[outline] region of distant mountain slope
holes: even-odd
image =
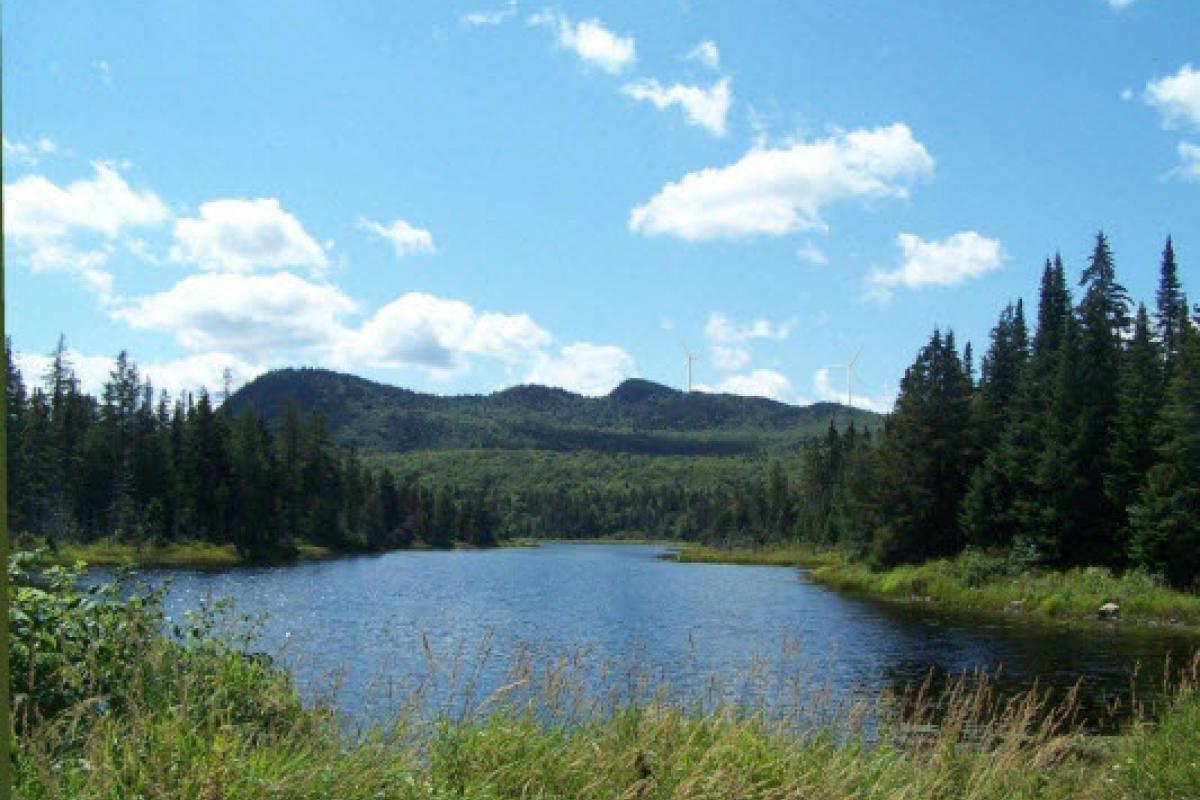
[[[489,395],[437,396],[373,382],[356,376],[318,369],[284,369],[266,373],[237,391],[228,401],[235,413],[250,405],[273,421],[281,419],[289,398],[303,411],[321,410],[332,436],[342,444],[379,452],[490,448],[570,451],[581,450],[667,455],[732,455],[787,447],[824,431],[832,418],[844,427],[852,419],[861,427],[875,427],[881,418],[876,414],[830,402],[800,407],[763,398],[694,392],[685,393],[645,380],[627,380],[605,397],[584,397],[560,389],[530,385],[513,387]]]

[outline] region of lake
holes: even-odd
[[[570,656],[576,676],[596,694],[639,679],[668,683],[682,696],[717,695],[745,702],[779,703],[783,697],[821,693],[842,699],[920,682],[930,672],[955,674],[978,669],[1000,670],[999,686],[1011,690],[1033,682],[1062,690],[1081,680],[1086,714],[1095,722],[1114,700],[1126,710],[1132,693],[1152,700],[1167,653],[1180,660],[1198,644],[1181,632],[1116,625],[1070,629],[1033,624],[1018,617],[973,617],[850,597],[809,582],[800,570],[790,568],[678,563],[661,558],[668,548],[648,545],[550,543],[538,547],[464,551],[404,551],[282,566],[210,572],[147,570],[141,575],[154,584],[170,578],[165,610],[174,620],[212,598],[230,598],[239,612],[263,618],[257,648],[289,663],[308,698],[326,694],[336,681],[336,705],[352,719],[386,714],[414,687],[421,686],[439,702],[451,702],[452,686],[472,681],[478,698],[507,683],[513,661],[546,662]]]

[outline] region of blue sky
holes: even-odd
[[[275,365],[322,365],[438,393],[486,392],[519,382],[543,382],[597,395],[630,375],[679,386],[684,378],[682,344],[694,351],[697,386],[801,402],[844,397],[844,363],[861,349],[855,403],[886,408],[906,365],[937,323],[981,350],[1004,302],[1033,295],[1043,259],[1060,249],[1073,274],[1082,267],[1098,228],[1109,233],[1121,278],[1136,297],[1151,302],[1164,238],[1174,234],[1185,288],[1200,298],[1200,7],[1192,0],[1014,0],[978,2],[864,0],[724,3],[326,2],[14,2],[4,16],[5,196],[9,331],[29,373],[64,332],[85,383],[94,388],[123,347],[161,387],[217,386],[225,366],[241,381]]]

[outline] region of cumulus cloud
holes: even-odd
[[[446,377],[465,370],[472,355],[514,363],[529,357],[551,342],[552,337],[527,315],[479,312],[463,301],[439,298],[426,293],[411,291],[379,309],[357,329],[343,332],[337,345],[336,361],[347,365],[360,364],[383,367],[421,367]]]
[[[483,10],[468,12],[460,17],[462,23],[471,26],[498,26],[517,13],[517,0],[510,0],[504,7],[494,10]]]
[[[208,273],[188,276],[163,292],[140,297],[111,313],[135,329],[169,333],[180,345],[192,350],[221,350],[255,359],[268,354],[328,351],[341,328],[341,318],[355,310],[354,302],[334,286],[307,281],[289,273],[266,275],[244,275],[229,273]]]
[[[764,397],[782,402],[804,402],[797,395],[789,379],[781,373],[767,369],[758,369],[749,373],[729,376],[713,387],[705,385],[696,387],[698,391],[760,397]]]
[[[643,79],[622,86],[622,92],[635,100],[649,102],[661,111],[677,105],[683,112],[688,123],[705,129],[717,137],[726,134],[726,119],[732,100],[729,78],[723,78],[707,89],[677,83],[666,87],[654,79]]]
[[[268,367],[263,363],[251,362],[227,352],[208,352],[190,355],[176,359],[139,365],[142,375],[151,381],[156,389],[165,390],[177,397],[186,392],[196,392],[204,388],[213,393],[224,390],[225,370],[229,370],[232,391],[267,371]]]
[[[818,399],[827,402],[839,403],[845,405],[848,399],[847,387],[838,387],[834,385],[833,379],[830,368],[824,367],[815,372],[813,380],[813,386]],[[878,413],[890,413],[894,405],[895,399],[894,394],[869,395],[856,391],[852,396],[852,403],[853,407],[874,411]]]
[[[386,225],[370,219],[360,218],[357,226],[375,234],[390,242],[398,259],[402,259],[407,255],[420,253],[431,254],[436,251],[431,233],[427,230],[416,227],[402,219],[397,219]]]
[[[545,10],[530,17],[529,24],[548,27],[555,31],[557,47],[572,50],[587,65],[595,66],[611,74],[620,74],[632,66],[636,59],[636,45],[632,36],[625,37],[615,34],[606,28],[600,20],[595,18],[575,23],[558,11]]]
[[[653,199],[631,211],[630,230],[646,235],[665,234],[692,241],[765,235],[780,236],[802,230],[826,229],[821,214],[825,206],[839,201],[907,197],[912,183],[933,173],[934,159],[903,123],[887,127],[841,132],[825,139],[795,143],[779,148],[755,147],[735,163],[723,168],[710,168],[687,174],[677,182],[667,184]]]
[[[170,257],[173,261],[190,263],[211,271],[240,272],[297,267],[320,270],[329,265],[323,249],[304,229],[298,220],[283,209],[276,198],[252,199],[223,199],[206,202],[200,206],[198,217],[181,219],[175,223]]]
[[[524,382],[559,387],[582,395],[597,396],[607,394],[622,381],[637,374],[634,359],[620,347],[578,341],[560,348],[557,354],[539,353],[524,378]]]
[[[719,69],[720,63],[720,58],[719,51],[715,43],[709,40],[699,42],[687,55],[687,58],[699,62],[710,69],[714,70]]]
[[[148,379],[157,391],[167,391],[177,397],[185,392],[193,392],[203,388],[215,391],[223,387],[224,370],[229,369],[235,388],[251,380],[266,371],[265,365],[251,363],[229,353],[210,352],[191,355],[176,359],[136,365],[143,379]],[[100,395],[115,366],[115,356],[89,355],[70,347],[65,354],[83,392]],[[16,353],[15,360],[26,385],[39,384],[51,365],[52,356],[40,353]]]
[[[39,175],[29,175],[4,187],[5,228],[8,240],[14,247],[16,258],[35,272],[59,272],[77,276],[106,303],[113,299],[113,276],[104,268],[112,252],[111,242],[128,229],[158,225],[170,216],[165,204],[150,190],[135,190],[126,182],[115,165],[105,162],[93,162],[94,176],[61,186]]]
[[[98,161],[92,164],[95,176],[60,186],[39,175],[30,175],[5,186],[5,233],[18,241],[41,242],[62,238],[79,233],[96,234],[113,239],[125,229],[160,224],[168,218],[169,213],[164,203],[150,190],[137,191],[128,185],[114,164]]]
[[[1000,267],[1005,255],[999,241],[981,235],[973,231],[963,231],[955,234],[942,241],[924,241],[912,234],[900,234],[896,241],[902,252],[902,263],[893,270],[874,270],[868,278],[869,293],[878,300],[890,298],[895,288],[901,286],[915,289],[930,286],[955,286],[979,277]]]
[[[1183,65],[1177,72],[1148,82],[1143,96],[1146,103],[1158,110],[1166,127],[1173,127],[1182,125],[1200,128],[1200,72],[1189,63]]]
[[[82,391],[94,394],[100,393],[113,368],[114,358],[110,356],[87,355],[73,348],[68,348],[65,353],[67,361],[71,367]],[[53,360],[50,354],[15,351],[14,360],[26,387],[41,386]]]

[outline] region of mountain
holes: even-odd
[[[560,389],[534,385],[515,386],[487,395],[442,396],[419,393],[328,370],[307,368],[274,370],[241,387],[228,401],[234,414],[249,406],[277,423],[290,399],[304,413],[320,410],[335,441],[367,451],[399,453],[423,450],[526,449],[561,451],[587,450],[657,455],[734,455],[787,448],[824,431],[832,418],[842,428],[852,420],[861,428],[876,428],[880,415],[834,403],[795,406],[763,398],[693,392],[687,394],[647,380],[628,379],[604,397],[586,397]]]

